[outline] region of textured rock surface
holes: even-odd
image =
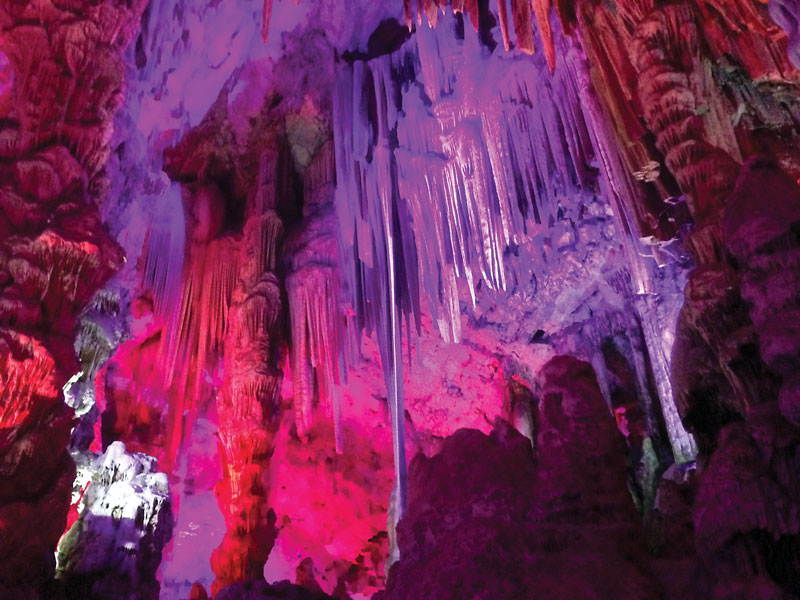
[[[0,103],[0,155],[3,159],[0,192],[0,427],[2,434],[0,452],[5,490],[0,499],[0,583],[11,581],[22,593],[28,579],[33,589],[52,571],[52,555],[69,506],[66,482],[74,473],[67,458],[58,458],[67,446],[72,411],[63,404],[61,388],[76,370],[72,336],[77,317],[84,305],[122,262],[122,252],[101,223],[96,202],[102,200],[109,184],[103,169],[108,157],[112,118],[123,98],[124,73],[120,54],[132,37],[145,2],[5,2],[0,9],[2,48],[12,80]],[[38,472],[36,489],[30,489],[31,474]]]
[[[224,588],[215,596],[215,600],[332,600],[330,596],[320,592],[311,590],[285,581],[271,585],[263,581],[253,581],[234,584]]]
[[[800,215],[800,188],[771,160],[757,156],[747,161],[716,219],[726,261],[704,265],[692,274],[675,349],[674,373],[684,419],[697,436],[702,448],[699,491],[694,508],[695,539],[699,556],[720,580],[715,592],[721,597],[736,593],[737,586],[766,590],[776,583],[786,592],[797,594],[798,569],[791,549],[797,542],[797,451],[800,435],[794,420],[794,378],[800,339],[792,324],[800,287],[794,264],[800,241],[793,229]],[[724,581],[736,576],[736,586]]]
[[[209,392],[215,400],[220,429],[219,444],[224,476],[215,489],[226,522],[227,534],[210,559],[216,577],[212,594],[228,584],[260,577],[276,535],[275,516],[266,504],[268,488],[265,474],[280,413],[277,399],[283,373],[277,368],[281,343],[282,298],[280,282],[275,273],[283,236],[283,224],[279,212],[287,202],[283,197],[287,162],[278,155],[287,148],[278,136],[235,148],[228,145],[232,124],[227,118],[226,94],[222,94],[210,115],[177,146],[166,153],[167,170],[176,180],[185,182],[187,221],[187,264],[181,284],[183,301],[179,309],[168,309],[170,321],[162,356],[175,365],[172,380],[172,404],[171,408],[170,457],[175,457],[184,437],[190,434],[192,423],[183,420],[184,409],[190,412],[192,421],[205,406]],[[247,174],[258,176],[256,187],[244,186],[245,174],[235,168],[244,164]],[[222,181],[238,179],[242,186],[223,191]],[[176,358],[180,356],[197,358],[193,369]],[[206,374],[219,371],[219,392]],[[152,262],[162,261],[164,257],[154,256]]]
[[[545,364],[539,376],[535,459],[529,440],[500,420],[489,437],[475,430],[460,430],[446,440],[440,453],[430,459],[418,454],[410,465],[409,510],[397,528],[401,561],[392,567],[383,599],[488,597],[495,598],[565,598],[658,597],[658,583],[636,563],[636,554],[643,551],[639,520],[625,485],[625,465],[621,437],[607,408],[590,365],[570,357],[558,357]]]
[[[68,598],[108,600],[156,600],[159,596],[159,585],[156,579],[156,570],[161,561],[162,550],[172,535],[173,519],[167,474],[157,472],[157,461],[152,457],[141,454],[128,454],[122,442],[114,442],[101,456],[79,467],[77,504],[80,509],[80,515],[64,536],[59,545],[57,574]]]
[[[223,479],[215,490],[229,530],[220,547],[212,553],[211,562],[217,578],[212,589],[214,595],[224,585],[261,576],[276,535],[275,514],[265,505],[268,493],[264,471],[272,453],[276,422],[279,417],[277,400],[282,373],[277,367],[278,323],[282,309],[279,283],[274,273],[276,253],[282,227],[275,210],[274,191],[266,189],[264,203],[253,206],[245,224],[245,239],[251,242],[242,245],[241,269],[238,283],[231,300],[230,316],[233,324],[228,331],[225,360],[225,382],[217,399],[217,409],[220,421],[220,447],[223,463]],[[277,186],[273,177],[264,182],[266,188]]]
[[[71,375],[67,398],[81,412],[98,403],[71,439],[76,449],[116,439],[153,454],[182,482],[179,497],[204,496],[195,506],[214,504],[207,475],[197,487],[180,457],[195,443],[222,458],[218,499],[229,533],[212,558],[218,584],[259,577],[268,553],[267,579],[293,578],[304,586],[361,599],[379,587],[394,517],[403,511],[403,447],[426,454],[415,462],[408,531],[398,531],[407,552],[392,573],[418,572],[390,582],[390,594],[420,597],[477,589],[488,597],[538,592],[545,597],[753,597],[797,593],[800,404],[797,253],[800,100],[795,3],[776,0],[764,7],[752,0],[581,0],[330,2],[152,2],[140,21],[143,2],[41,0],[0,7],[0,579],[45,576],[68,503],[70,463],[62,452],[73,423],[59,392]],[[128,253],[119,298],[93,294],[123,260],[110,231]],[[508,418],[526,439],[499,424],[492,437],[455,431],[466,426],[489,433],[497,415]],[[122,337],[128,309],[132,336],[107,367],[96,372]],[[132,92],[113,137],[110,118],[121,103],[124,78]],[[123,78],[122,48],[142,23]],[[67,525],[77,518],[83,484],[79,476]],[[42,514],[39,536],[18,525]],[[426,500],[430,486],[456,508]],[[392,444],[397,484],[389,502]],[[102,409],[102,432],[87,424]],[[206,430],[193,440],[199,418]]]
[[[292,350],[291,361],[297,433],[302,438],[306,438],[312,425],[315,405],[321,403],[334,418],[336,430],[336,448],[342,448],[340,383],[343,374],[339,364],[339,357],[343,348],[344,324],[340,316],[339,292],[341,285],[338,261],[337,222],[333,206],[335,172],[332,140],[328,140],[315,155],[308,167],[305,176],[303,212],[306,218],[301,229],[286,241],[286,256],[289,263],[286,284],[292,332]],[[318,390],[316,399],[313,393]]]

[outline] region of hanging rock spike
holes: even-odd
[[[555,69],[555,54],[553,34],[550,22],[551,0],[533,0],[533,8],[536,18],[540,34],[542,38],[546,58],[551,74]]]
[[[265,44],[267,43],[269,34],[269,30],[271,21],[272,9],[272,0],[264,0],[263,8],[262,23],[262,38]]]
[[[499,22],[505,50],[508,51],[510,48],[510,44],[508,24],[508,14],[506,0],[498,0],[498,12]]]
[[[535,49],[531,9],[531,0],[511,0],[513,18],[515,31],[517,39],[517,48],[525,53],[532,54]]]

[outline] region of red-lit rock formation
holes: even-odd
[[[279,171],[278,151],[265,149],[260,158],[260,186],[246,207],[243,239],[240,244],[239,272],[231,303],[225,347],[224,384],[217,400],[220,429],[220,453],[223,463],[223,478],[216,488],[217,499],[226,521],[227,532],[222,543],[211,555],[211,564],[216,576],[212,593],[231,583],[262,578],[266,560],[276,537],[275,516],[266,503],[268,492],[265,471],[274,446],[273,440],[280,418],[278,399],[282,374],[277,367],[281,329],[279,325],[282,309],[280,283],[274,273],[283,224],[276,212]]]
[[[729,588],[731,580],[747,583],[772,578],[793,592],[797,592],[797,567],[792,548],[796,547],[800,525],[800,505],[786,488],[779,484],[744,423],[732,423],[723,428],[719,435],[718,446],[704,471],[694,508],[695,543],[699,557],[718,580],[717,594]]]
[[[762,359],[771,370],[782,378],[781,411],[786,418],[797,424],[800,400],[797,396],[797,375],[800,364],[800,234],[797,229],[800,223],[800,188],[797,183],[780,170],[774,162],[764,158],[755,158],[748,163],[727,203],[722,224],[723,240],[741,273],[741,294],[749,309],[749,314],[756,331]]]
[[[733,276],[728,283],[740,297],[734,316],[749,335],[743,340],[733,335],[740,358],[733,357],[722,372],[728,382],[744,382],[743,389],[732,397],[719,390],[709,393],[698,378],[685,387],[693,414],[702,411],[711,417],[718,414],[716,446],[704,472],[694,514],[698,553],[723,581],[734,574],[743,582],[771,579],[793,594],[797,594],[800,569],[791,549],[800,541],[800,507],[796,500],[799,488],[797,449],[800,445],[800,431],[793,422],[796,400],[792,399],[800,349],[800,334],[792,321],[800,295],[796,264],[800,245],[797,229],[800,218],[800,188],[771,161],[760,156],[747,161],[732,193],[727,200],[721,223],[722,238]],[[718,328],[702,331],[710,339],[731,340],[730,333]],[[679,364],[690,373],[698,373],[688,361]],[[687,302],[687,311],[695,308]]]
[[[112,2],[11,2],[0,6],[1,47],[8,59],[13,83],[0,102],[0,155],[4,159],[0,171],[0,328],[0,459],[3,484],[0,493],[0,585],[19,590],[52,571],[53,551],[66,521],[74,468],[65,450],[72,422],[72,411],[63,404],[61,389],[77,365],[73,348],[73,332],[79,310],[122,263],[122,251],[103,228],[95,202],[102,201],[109,185],[103,171],[108,156],[112,119],[122,100],[124,72],[120,54],[132,36],[145,3],[139,0],[123,4]]]
[[[137,298],[129,305],[132,319],[131,337],[120,346],[111,360],[98,375],[96,382],[98,408],[102,411],[100,438],[106,444],[115,440],[123,440],[129,451],[146,453],[158,457],[163,456],[166,435],[167,395],[164,389],[162,372],[153,366],[158,364],[160,343],[164,332],[163,325],[156,317],[152,300],[147,298]]]
[[[637,72],[637,90],[645,121],[656,137],[656,145],[665,157],[665,164],[676,179],[681,189],[690,192],[689,201],[696,222],[704,223],[717,211],[724,194],[730,190],[732,174],[736,173],[736,164],[726,153],[708,142],[709,136],[698,113],[698,101],[690,80],[694,73],[698,59],[698,27],[691,6],[684,4],[675,4],[653,9],[642,16],[633,33],[632,61]],[[636,14],[630,14],[629,18],[636,19]]]

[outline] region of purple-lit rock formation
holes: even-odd
[[[68,598],[92,598],[112,600],[156,600],[159,596],[159,585],[155,577],[164,546],[172,535],[173,519],[167,474],[158,472],[156,460],[148,455],[127,453],[124,444],[116,442],[109,446],[106,452],[87,464],[79,465],[78,481],[87,480],[80,489],[77,503],[81,513],[59,543],[58,568],[57,575]]]
[[[524,598],[533,591],[540,598],[657,598],[658,583],[637,562],[636,553],[643,554],[641,523],[625,486],[625,461],[621,450],[622,438],[607,415],[607,408],[590,365],[569,357],[556,357],[545,365],[539,375],[536,406],[536,457],[528,439],[500,420],[489,437],[475,430],[460,430],[446,440],[440,453],[431,459],[419,455],[412,461],[409,473],[409,510],[397,528],[401,559],[390,572],[383,600],[433,597],[443,599],[467,597]]]

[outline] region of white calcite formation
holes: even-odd
[[[157,459],[141,453],[128,453],[123,443],[114,441],[102,455],[79,466],[76,481],[81,490],[89,482],[79,503],[80,515],[61,541],[58,554],[58,575],[70,590],[80,590],[90,598],[142,600],[159,597],[159,585],[154,575],[161,560],[162,549],[172,535],[173,521],[167,474],[158,472]]]

